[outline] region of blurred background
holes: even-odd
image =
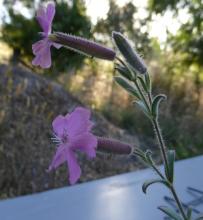
[[[92,109],[93,115],[92,119],[95,124],[94,133],[103,136],[112,137],[138,145],[143,148],[152,148],[157,161],[160,162],[150,122],[139,110],[132,105],[132,98],[115,84],[113,77],[115,73],[113,63],[95,59],[91,59],[64,49],[57,50],[52,47],[52,67],[47,70],[39,69],[31,65],[33,56],[31,47],[33,43],[40,39],[39,33],[41,30],[35,18],[36,10],[43,1],[38,0],[34,1],[0,0],[0,199],[38,192],[52,188],[68,185],[66,167],[62,166],[56,172],[48,174],[46,170],[51,160],[55,150],[55,145],[49,140],[52,136],[51,123],[55,116],[59,114],[65,114],[76,106],[83,105]],[[99,42],[112,48],[111,34],[113,30],[119,31],[129,38],[132,43],[147,64],[153,81],[153,93],[165,93],[169,99],[162,105],[160,121],[167,146],[176,150],[178,159],[188,158],[203,153],[203,27],[203,0],[133,0],[56,0],[56,13],[53,23],[53,30],[74,34]],[[141,168],[143,165],[125,158],[99,154],[95,160],[89,162],[82,154],[79,158],[83,172],[80,182],[96,179]]]

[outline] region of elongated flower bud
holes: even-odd
[[[142,73],[140,74],[144,74],[147,72],[147,68],[143,60],[142,59],[132,47],[130,44],[130,43],[121,33],[117,32],[113,32],[112,35],[112,36],[117,47],[126,60],[129,65],[137,72]]]
[[[81,37],[76,36],[59,32],[55,32],[54,34],[49,35],[49,39],[54,42],[62,45],[68,48],[69,49],[82,54],[89,56],[107,60],[113,61],[116,55],[116,54],[113,50],[103,46],[99,44]]]
[[[131,153],[132,149],[132,147],[128,144],[121,142],[117,140],[100,137],[97,137],[98,144],[97,146],[97,150],[109,153],[120,154],[125,154],[129,155]]]

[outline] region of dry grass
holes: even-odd
[[[4,198],[37,192],[57,187],[65,186],[68,184],[67,179],[67,173],[66,166],[63,166],[55,172],[48,174],[46,170],[51,160],[55,150],[55,146],[49,141],[52,135],[51,126],[51,122],[56,115],[60,114],[64,114],[71,110],[76,106],[82,106],[83,104],[66,91],[59,85],[29,72],[22,68],[16,67],[1,66],[0,69],[0,177],[0,197]],[[80,182],[96,179],[136,169],[139,167],[136,162],[132,163],[127,158],[117,157],[109,158],[105,155],[99,154],[96,160],[88,161],[84,155],[79,155],[79,159],[82,166],[83,174]],[[115,127],[98,114],[94,112],[92,120],[95,122],[94,134],[108,136],[126,140],[132,143],[138,143],[138,139],[127,134],[122,130]]]

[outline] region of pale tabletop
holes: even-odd
[[[13,199],[4,200],[0,201],[0,220],[163,220],[164,216],[156,207],[160,205],[166,205],[170,207],[173,205],[170,195],[163,185],[156,184],[151,186],[148,190],[147,195],[143,194],[141,188],[143,182],[148,179],[154,178],[155,174],[149,169],[118,175],[112,177],[68,187],[63,188],[27,196],[20,197]],[[203,156],[193,158],[176,162],[175,168],[176,176],[175,182],[181,198],[185,205],[189,204],[194,208],[194,213],[203,212]]]

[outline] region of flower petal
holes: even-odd
[[[42,6],[40,6],[37,12],[37,19],[46,36],[51,33],[51,29],[52,23],[55,13],[55,4],[53,3],[49,3],[46,8]]]
[[[37,55],[43,46],[43,40],[39,40],[41,41],[38,41],[32,45],[32,50],[34,55]]]
[[[69,149],[68,151],[67,149],[67,161],[69,172],[69,178],[70,184],[75,184],[80,177],[81,175],[81,170],[79,165],[74,154],[74,152]]]
[[[66,161],[66,151],[65,146],[61,145],[57,148],[57,150],[51,163],[49,167],[48,171],[52,171],[50,170],[55,169],[59,166]]]
[[[49,23],[50,29],[49,31],[51,32],[51,26],[55,13],[55,6],[54,2],[50,2],[47,6],[46,15],[48,23]]]
[[[70,138],[83,133],[86,133],[91,129],[92,125],[91,121],[89,120],[90,116],[90,111],[87,109],[81,107],[77,107],[71,114],[67,114],[65,117],[67,118],[68,125],[67,126],[67,131]]]
[[[57,43],[53,43],[52,45],[56,48],[59,49],[63,46],[62,45]]]
[[[62,137],[62,136],[64,132],[64,130],[67,126],[67,120],[64,116],[60,115],[56,117],[52,123],[52,125],[53,129],[57,136]]]
[[[49,31],[50,28],[48,27],[50,27],[47,21],[41,17],[37,17],[38,22],[40,25],[44,33],[43,35],[47,37],[50,32]]]
[[[42,6],[40,6],[37,12],[37,16],[36,17],[41,27],[45,34],[46,35],[48,35],[49,29],[49,23],[47,22],[46,13],[46,8]]]
[[[79,150],[86,153],[89,157],[90,158],[94,158],[96,155],[97,142],[97,138],[92,134],[91,133],[87,133],[85,134],[79,135],[74,138],[75,139],[70,140],[70,145],[69,147],[73,150]]]
[[[52,43],[47,39],[49,38],[44,38],[44,39],[39,41],[32,45],[32,49],[34,54],[36,57],[33,59],[32,64],[36,66],[41,66],[43,68],[49,68],[51,65],[51,54],[50,49],[52,45]]]
[[[44,49],[43,53],[41,55],[41,65],[39,65],[43,68],[50,68],[51,64],[51,54],[50,47],[51,49],[51,44],[48,44]]]

